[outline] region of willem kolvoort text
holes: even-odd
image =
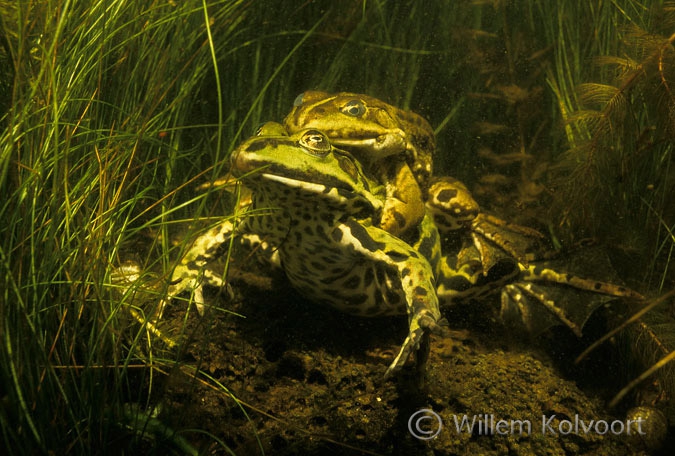
[[[562,419],[556,415],[542,415],[541,420],[535,420],[534,424],[531,420],[497,419],[491,414],[480,414],[478,415],[453,415],[454,427],[457,433],[468,433],[474,435],[490,435],[531,434],[536,431],[546,435],[589,434],[594,433],[600,435],[608,434],[617,435],[624,434],[628,435],[635,434],[643,435],[642,424],[643,419],[629,420],[616,420],[612,421],[600,420],[583,420],[577,414],[571,419]]]

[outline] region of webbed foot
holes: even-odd
[[[178,298],[178,296],[186,292],[191,292],[190,298],[185,300],[192,304],[194,304],[200,316],[204,315],[205,301],[203,295],[203,287],[204,283],[208,284],[216,288],[225,288],[230,295],[232,293],[227,283],[223,280],[221,276],[209,270],[204,270],[202,274],[195,274],[196,271],[187,264],[181,264],[177,266],[172,275],[172,282],[168,289],[166,298],[161,300],[157,314],[157,319],[161,319],[165,308],[172,301]]]

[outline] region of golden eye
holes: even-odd
[[[340,110],[342,113],[354,117],[360,117],[366,112],[366,108],[364,104],[361,100],[351,100],[344,105]]]
[[[301,146],[311,154],[319,156],[326,156],[331,150],[331,146],[327,137],[321,132],[317,130],[307,130],[301,137],[299,140],[299,145]]]

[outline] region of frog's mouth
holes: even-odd
[[[397,129],[391,133],[381,134],[376,136],[352,138],[344,137],[331,137],[332,144],[338,147],[349,148],[349,151],[358,155],[360,150],[386,151],[386,156],[394,155],[404,152],[407,147],[407,143],[405,134],[401,129]]]
[[[346,186],[340,181],[335,180],[335,182],[316,183],[305,180],[297,179],[266,172],[262,171],[260,177],[270,181],[277,182],[287,187],[296,188],[312,193],[320,194],[329,192],[331,188],[335,188],[339,190],[355,193],[354,188],[350,186]],[[327,177],[326,180],[331,181],[331,178]]]
[[[374,197],[369,198],[356,191],[352,186],[347,185],[343,182],[336,179],[335,184],[310,182],[293,178],[265,172],[263,171],[257,176],[266,180],[280,184],[283,188],[292,188],[308,194],[317,201],[321,199],[329,201],[341,205],[357,203],[362,208],[367,208],[373,211],[379,211],[381,208],[381,202]]]

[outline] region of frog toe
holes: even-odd
[[[450,334],[449,324],[446,318],[442,318],[438,319],[429,314],[420,316],[417,320],[417,325],[424,330],[429,332],[435,335],[446,337]]]
[[[184,300],[194,304],[200,316],[203,315],[205,302],[203,295],[203,289],[202,284],[195,280],[183,279],[170,285],[165,298],[161,300],[158,308],[157,315],[158,320],[162,319],[163,313],[167,306],[185,292],[191,291],[190,298]]]
[[[422,312],[412,319],[408,336],[403,343],[399,352],[385,373],[385,380],[391,377],[400,370],[413,352],[417,352],[424,337],[431,333],[443,337],[449,337],[450,333],[449,324],[446,318],[438,318],[429,312]]]
[[[419,327],[415,330],[410,332],[403,343],[398,354],[390,365],[385,373],[384,378],[386,379],[390,378],[399,371],[400,371],[411,354],[419,348],[420,342],[425,332],[423,328]]]

